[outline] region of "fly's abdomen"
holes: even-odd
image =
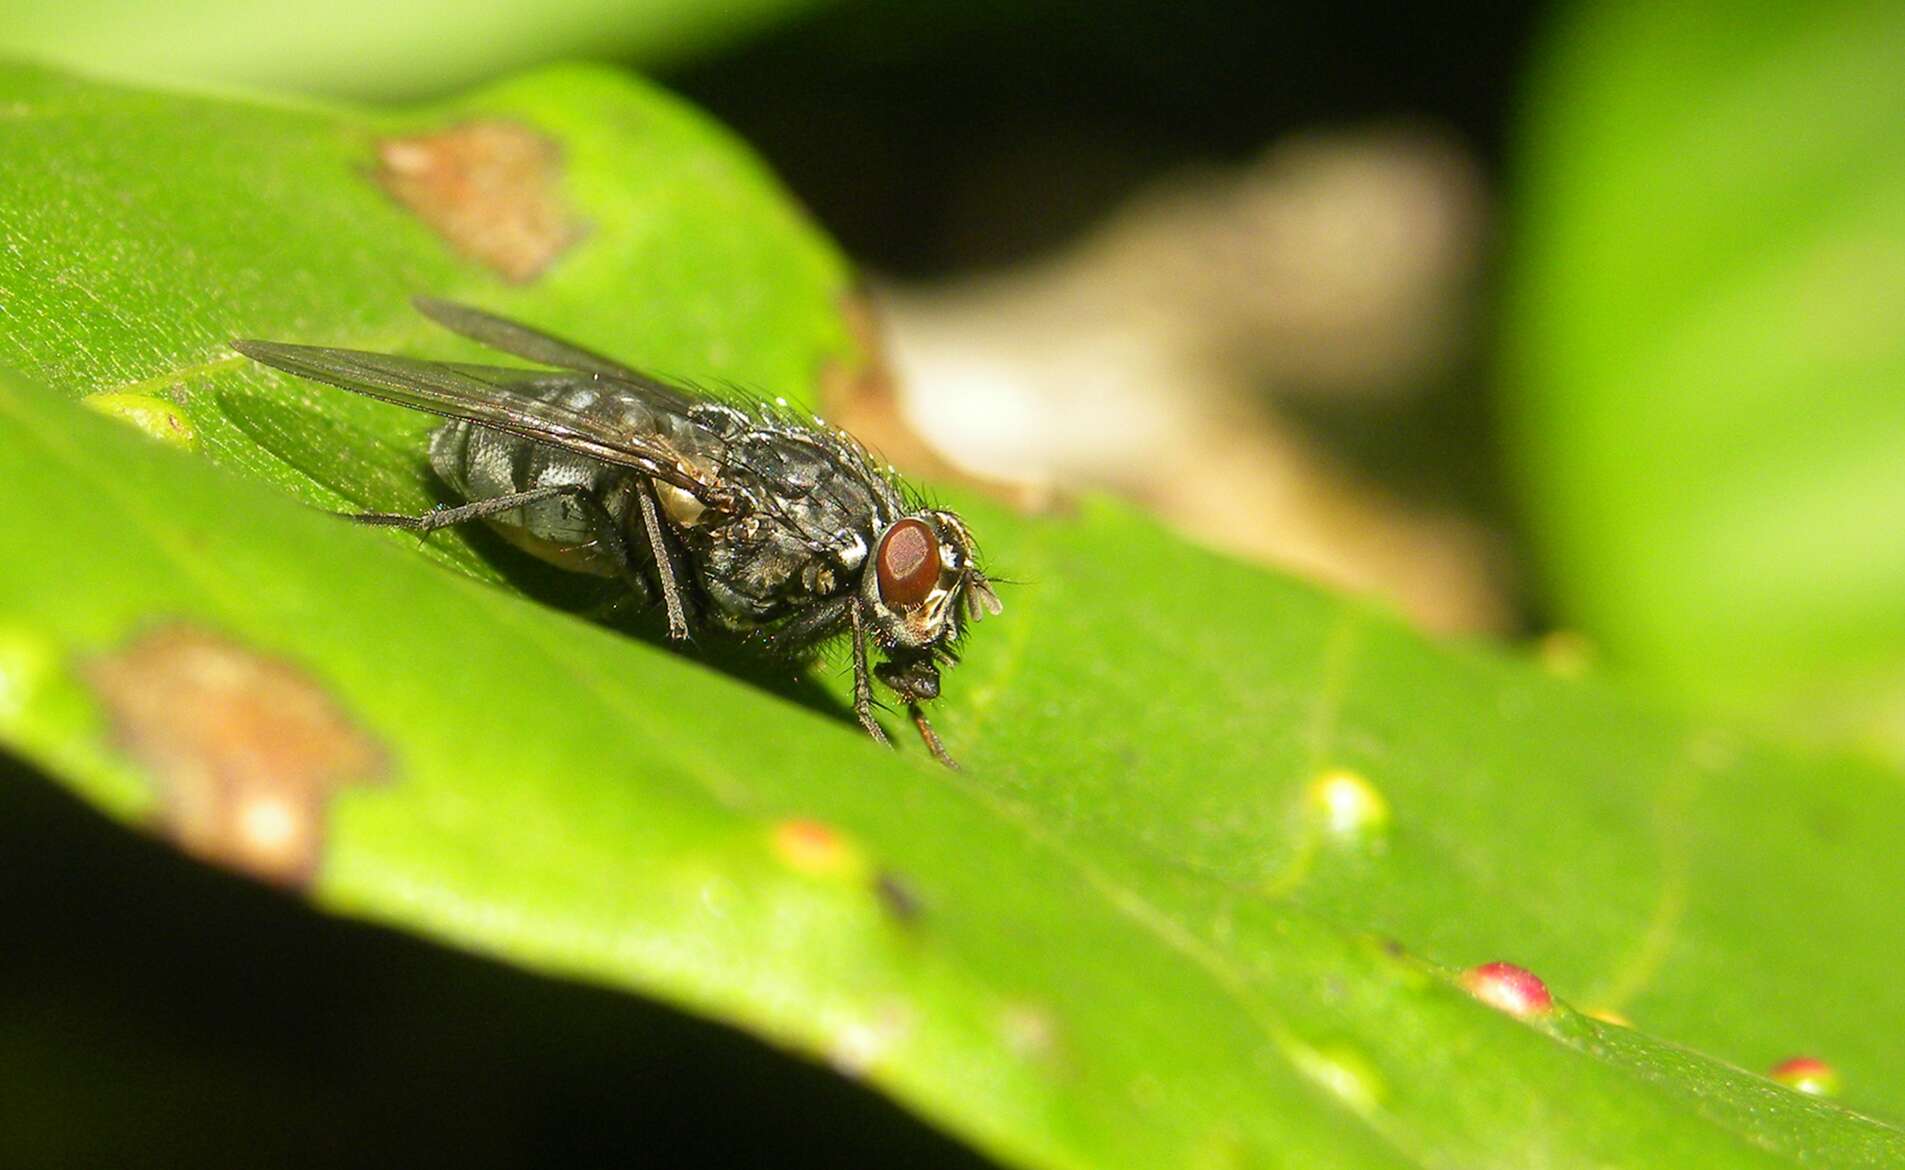
[[[432,469],[453,492],[472,502],[561,485],[577,486],[597,501],[619,532],[627,529],[633,479],[629,471],[558,448],[458,420],[450,420],[433,432],[429,451]],[[600,548],[600,519],[590,502],[571,494],[549,496],[485,519],[501,535],[524,550],[566,569],[608,576],[615,575],[618,567]]]

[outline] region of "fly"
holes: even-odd
[[[889,742],[873,714],[875,677],[904,702],[930,753],[948,767],[957,767],[920,707],[940,693],[940,666],[957,662],[954,646],[970,624],[1001,610],[966,524],[953,512],[923,506],[849,434],[777,406],[706,398],[525,325],[461,305],[420,297],[418,310],[453,332],[552,370],[436,362],[370,352],[246,340],[231,343],[243,355],[289,373],[444,417],[429,443],[433,471],[464,503],[421,515],[354,513],[357,522],[428,532],[480,519],[518,546],[564,569],[618,578],[645,601],[662,603],[671,639],[685,639],[707,624],[753,636],[779,655],[802,660],[842,633],[851,637],[854,713],[875,741]]]

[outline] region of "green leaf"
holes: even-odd
[[[837,304],[849,281],[838,255],[812,232],[759,163],[698,114],[629,80],[601,71],[562,69],[395,116],[350,115],[307,105],[259,106],[116,89],[18,66],[0,73],[7,159],[0,176],[0,237],[12,246],[0,263],[6,295],[0,362],[75,394],[168,396],[211,456],[329,508],[376,505],[422,512],[437,501],[416,460],[429,420],[298,383],[258,394],[227,339],[248,336],[385,348],[431,343],[438,353],[493,360],[484,350],[448,339],[407,305],[423,291],[563,323],[578,339],[611,339],[655,370],[771,388],[806,401],[829,364],[855,362]],[[385,148],[458,133],[471,127],[500,128],[505,152],[523,138],[551,145],[549,214],[579,239],[557,250],[538,280],[514,286],[491,266],[472,262],[374,181]],[[432,541],[429,553],[494,577],[459,535]],[[534,176],[502,190],[488,205],[539,194]]]
[[[650,91],[598,74],[561,72],[390,119],[131,94],[36,73],[3,75],[22,133],[0,141],[0,174],[40,199],[0,198],[4,353],[39,376],[0,383],[0,473],[10,511],[0,542],[0,739],[111,814],[296,886],[316,903],[536,968],[620,986],[738,1024],[870,1081],[1004,1161],[1029,1166],[1885,1166],[1905,1157],[1899,1128],[1742,1072],[1803,1051],[1838,1066],[1849,1105],[1881,1115],[1905,1112],[1904,993],[1890,968],[1905,825],[1888,773],[1786,757],[1719,730],[1684,727],[1592,682],[1565,681],[1485,652],[1434,645],[1363,607],[1188,547],[1144,519],[1098,504],[1067,520],[1030,520],[960,500],[1011,590],[948,679],[940,727],[968,771],[938,769],[913,742],[882,750],[853,727],[837,672],[792,687],[715,667],[534,602],[500,580],[545,587],[501,550],[357,529],[297,503],[423,506],[422,419],[232,362],[218,344],[229,333],[462,354],[412,321],[403,299],[418,290],[482,301],[635,361],[807,395],[822,364],[844,354],[839,263],[719,132]],[[536,281],[506,291],[367,180],[377,140],[479,115],[531,126],[562,144],[562,195],[594,227]],[[1534,967],[1565,1003],[1625,1011],[1640,1027],[1604,1025],[1567,1007],[1521,1021],[1472,1001],[1452,973],[1494,958]],[[198,455],[63,400],[108,391],[174,400],[199,435]]]
[[[1770,6],[1613,4],[1584,6],[1553,38],[1526,130],[1510,325],[1511,400],[1533,524],[1560,607],[1622,663],[1698,700],[1773,714],[1819,732],[1905,742],[1905,431],[1905,73],[1905,7],[1876,2]]]

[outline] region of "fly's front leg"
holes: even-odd
[[[571,497],[581,509],[595,535],[596,544],[609,556],[619,575],[632,591],[643,597],[648,596],[648,586],[636,570],[618,525],[598,498],[583,484],[554,484],[434,510],[419,516],[394,513],[339,513],[344,517],[358,523],[374,526],[403,528],[424,537],[437,530],[491,517],[540,501],[562,496]]]
[[[909,702],[908,707],[909,712],[929,753],[942,765],[954,771],[959,771],[960,767],[956,760],[950,756],[937,732],[932,726],[917,702]]]
[[[861,608],[858,603],[851,603],[849,609],[852,637],[852,651],[854,675],[853,690],[855,713],[864,729],[877,743],[888,744],[889,740],[872,714],[871,672],[868,660],[867,634]]]
[[[670,639],[686,640],[691,633],[687,602],[681,583],[686,571],[679,562],[676,547],[664,524],[652,480],[643,478],[637,481],[636,493],[643,531],[654,564],[667,619]]]
[[[931,656],[890,658],[875,671],[876,676],[906,703],[909,714],[916,726],[924,744],[935,760],[949,769],[958,770],[959,766],[946,750],[942,741],[923,712],[922,703],[936,699],[940,692],[940,674]]]

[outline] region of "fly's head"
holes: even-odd
[[[861,582],[861,602],[887,659],[874,673],[908,703],[935,698],[939,689],[938,659],[954,660],[952,646],[967,625],[1003,608],[976,560],[976,544],[962,519],[948,511],[928,510],[900,519],[879,535]]]

